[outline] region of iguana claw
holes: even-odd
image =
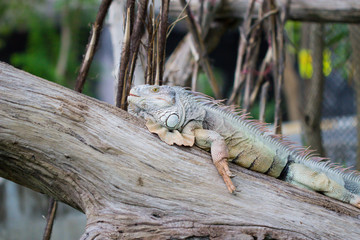
[[[234,177],[234,176],[229,169],[227,159],[221,159],[223,160],[214,163],[220,175],[222,176],[225,183],[230,193],[233,193],[236,189],[236,188],[233,184],[231,179],[229,178]]]

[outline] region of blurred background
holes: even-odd
[[[360,94],[355,78],[360,66],[359,62],[360,50],[356,45],[360,42],[360,31],[359,26],[342,23],[325,23],[319,24],[304,22],[287,21],[285,27],[285,43],[286,58],[284,69],[284,80],[281,103],[284,133],[293,141],[299,144],[309,145],[311,135],[306,135],[303,125],[309,115],[307,106],[317,104],[321,105],[320,141],[317,136],[319,154],[328,157],[344,166],[355,166],[358,158],[357,149],[358,142],[356,93]],[[88,39],[100,2],[95,0],[3,0],[0,3],[0,60],[35,75],[73,89]],[[17,185],[4,179],[0,179],[0,239],[41,239],[46,222],[45,218],[47,211],[48,197]],[[90,70],[83,93],[114,105],[115,82],[116,74],[114,70],[118,67],[122,40],[121,34],[123,30],[123,16],[120,11],[110,9],[109,15],[102,31],[100,43]],[[239,41],[239,22],[228,25],[209,54],[210,62],[221,90],[221,98],[230,98],[236,66]],[[86,221],[85,215],[61,203],[58,210],[53,231],[52,239],[78,239],[82,234]],[[172,54],[187,32],[186,21],[180,21],[169,36],[166,48],[167,59],[171,59]],[[269,84],[265,114],[266,122],[272,123],[274,118],[275,100],[273,78],[271,74],[266,73],[263,77]],[[213,94],[206,75],[199,70],[196,89],[209,95]],[[316,71],[323,75],[322,89],[314,89],[313,76]],[[259,118],[260,104],[258,98],[248,110],[254,118]],[[139,60],[134,82],[143,82],[144,72]],[[264,58],[268,45],[262,39],[259,46],[260,58]],[[314,60],[312,53],[317,48],[322,49],[321,60]],[[191,80],[182,81],[181,85],[191,86]],[[119,8],[123,7],[122,1],[115,1]],[[169,84],[178,84],[167,76]],[[114,35],[114,29],[120,33],[119,37]],[[172,16],[168,22],[173,22],[176,18]]]

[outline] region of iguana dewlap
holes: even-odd
[[[212,159],[218,171],[223,178],[229,191],[234,193],[235,187],[230,179],[232,175],[228,166],[228,160],[232,162],[246,168],[278,178],[298,186],[320,192],[328,196],[354,205],[360,208],[360,176],[354,172],[347,173],[320,158],[312,156],[309,151],[293,147],[288,143],[277,136],[269,134],[262,123],[247,119],[247,115],[239,115],[213,100],[200,94],[192,92],[180,87],[141,85],[131,89],[128,99],[130,113],[145,118],[147,128],[152,132],[158,134],[161,139],[170,145],[174,144],[188,146],[196,145],[211,152]]]

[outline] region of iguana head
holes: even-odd
[[[146,118],[150,118],[165,127],[171,130],[175,129],[179,129],[183,125],[185,117],[185,112],[182,105],[178,99],[177,93],[175,88],[168,86],[146,85],[139,85],[132,88],[128,97],[129,107],[130,111],[139,116]]]

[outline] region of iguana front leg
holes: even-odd
[[[213,162],[217,169],[219,173],[222,177],[230,193],[233,193],[236,189],[232,182],[230,178],[233,176],[229,169],[228,164],[229,152],[225,141],[221,135],[216,132],[211,130],[201,129],[195,129],[194,133],[195,135],[195,144],[200,147],[206,149],[210,148],[212,158]]]
[[[147,128],[150,132],[155,133],[165,142],[170,145],[176,144],[180,146],[193,146],[194,143],[201,148],[208,150],[211,149],[212,160],[218,171],[223,178],[229,192],[233,193],[236,189],[232,182],[230,178],[232,174],[229,169],[227,160],[229,156],[228,149],[224,140],[216,131],[202,129],[202,125],[200,121],[193,121],[187,124],[184,128],[181,133],[176,130],[170,131],[166,128],[150,119],[148,119],[146,123]]]
[[[195,135],[195,144],[201,148],[208,150],[210,149],[213,162],[217,169],[219,173],[222,177],[230,193],[233,193],[236,189],[232,182],[230,178],[233,176],[229,169],[228,164],[229,153],[225,141],[221,135],[216,132],[211,130],[207,130],[202,128],[202,123],[199,121],[192,121],[185,126],[181,134],[191,135]]]

